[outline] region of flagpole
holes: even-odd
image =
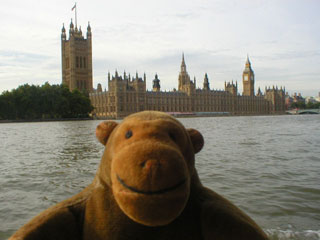
[[[75,25],[77,29],[77,7],[75,2]]]

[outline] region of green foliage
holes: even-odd
[[[306,104],[303,102],[294,102],[291,104],[291,108],[294,109],[294,108],[303,109],[319,109],[320,107],[320,102],[316,102],[316,103],[309,102]]]
[[[306,107],[306,106],[305,102],[299,101],[301,102],[294,102],[291,104],[291,108],[305,109]]]
[[[90,100],[86,95],[77,90],[70,92],[66,85],[51,85],[48,83],[43,84],[45,85],[39,86],[29,85],[27,84],[20,86],[10,92],[9,91],[3,92],[0,96],[0,119],[7,119],[11,120],[24,119],[45,119],[68,118],[72,118],[87,117],[89,113],[93,110]]]
[[[307,109],[319,109],[320,107],[320,102],[316,102],[314,103],[308,102],[306,106]]]

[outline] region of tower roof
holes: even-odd
[[[71,17],[70,29],[71,27],[73,30],[74,26],[74,25]]]
[[[184,53],[182,53],[182,61],[181,66],[185,66],[184,67],[186,66],[184,58]]]
[[[66,32],[65,27],[63,22],[62,32],[65,33]]]
[[[254,72],[253,71],[251,67],[251,62],[250,62],[248,54],[247,55],[247,59],[246,60],[244,72],[246,73],[250,72]]]
[[[251,65],[248,54],[247,53],[247,57],[246,64]]]
[[[187,72],[186,67],[185,61],[184,58],[184,53],[182,53],[182,57],[181,68],[181,73],[186,73]]]
[[[205,75],[204,80],[207,81],[208,81],[208,76],[206,72]]]

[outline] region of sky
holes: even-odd
[[[94,89],[100,82],[103,88],[107,88],[107,76],[109,70],[113,75],[116,69],[120,74],[124,71],[134,76],[137,71],[140,77],[146,72],[147,80],[147,89],[151,90],[153,77],[158,74],[162,90],[171,91],[178,86],[178,78],[182,56],[184,52],[188,73],[192,79],[196,77],[198,87],[202,88],[205,73],[208,74],[211,89],[223,90],[225,81],[238,81],[239,93],[242,93],[242,75],[248,54],[255,74],[255,92],[260,86],[263,92],[265,87],[284,86],[290,95],[296,92],[306,96],[318,96],[320,89],[320,0],[152,0],[121,0],[113,1],[91,0],[77,0],[77,25],[81,27],[84,35],[89,21],[92,29],[93,47],[93,79]],[[59,85],[62,81],[61,66],[61,30],[64,23],[68,33],[71,18],[75,18],[72,8],[76,1],[64,0],[1,0],[0,17],[0,92],[13,89],[24,84],[42,85],[46,82]]]

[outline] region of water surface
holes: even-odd
[[[251,216],[269,235],[273,239],[320,239],[320,115],[305,115],[303,116],[270,116],[248,117],[191,118],[179,119],[186,127],[196,128],[203,134],[205,141],[204,149],[196,155],[196,166],[203,184],[229,199]],[[21,123],[0,124],[0,239],[5,239],[36,214],[50,206],[79,192],[92,181],[102,155],[103,147],[95,138],[95,128],[101,121],[79,121],[71,122]]]

